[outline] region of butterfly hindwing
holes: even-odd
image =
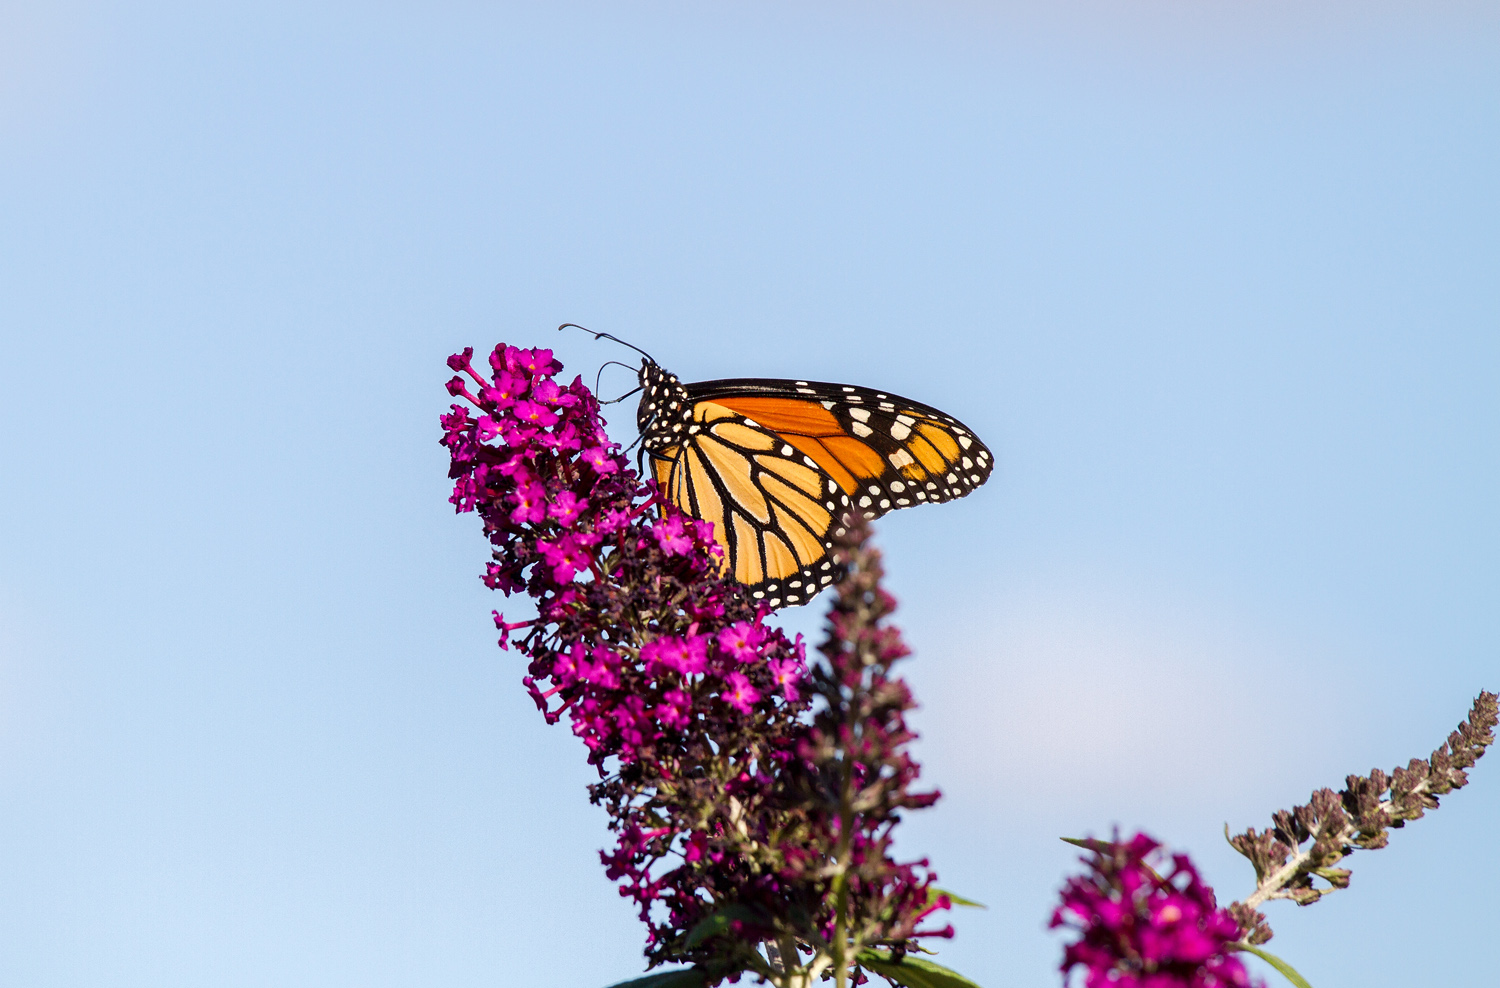
[[[714,523],[714,536],[724,550],[726,572],[774,607],[805,602],[840,575],[828,557],[834,536],[842,532],[841,519],[850,501],[837,482],[796,447],[754,421],[720,404],[705,401],[692,403],[692,425],[676,438],[680,441],[653,454],[653,474],[667,498],[690,515]]]

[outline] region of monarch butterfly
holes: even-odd
[[[993,455],[968,427],[940,410],[898,395],[857,386],[808,381],[733,379],[684,384],[643,351],[608,334],[586,331],[636,349],[644,357],[638,372],[641,400],[636,414],[643,455],[650,457],[652,476],[667,499],[690,515],[713,523],[713,537],[723,547],[725,571],[772,608],[805,603],[841,575],[830,556],[834,538],[843,534],[843,516],[856,508],[870,517],[922,503],[939,503],[965,496],[986,481],[993,467]]]

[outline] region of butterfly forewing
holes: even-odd
[[[744,379],[706,382],[687,386],[692,401],[711,401],[740,413],[793,445],[834,479],[855,505],[871,516],[920,503],[939,503],[966,495],[985,481],[993,468],[993,456],[964,424],[933,407],[896,395],[854,386],[818,382]]]

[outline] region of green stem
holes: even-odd
[[[850,969],[849,930],[849,874],[853,830],[854,826],[852,750],[845,750],[843,759],[839,802],[840,832],[836,856],[837,869],[833,884],[835,899],[835,924],[833,950],[836,988],[846,988]],[[849,702],[845,705],[851,738],[858,734],[856,718],[852,716],[854,704]]]
[[[835,904],[836,908],[834,938],[832,949],[836,988],[847,988],[847,884],[846,877],[841,860],[840,871],[835,875],[834,884]]]

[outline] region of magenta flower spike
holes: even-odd
[[[478,512],[493,553],[482,580],[507,595],[525,592],[536,608],[535,619],[516,621],[494,615],[501,643],[529,660],[523,683],[548,722],[567,720],[600,776],[589,797],[608,811],[616,846],[600,854],[609,878],[635,903],[648,930],[646,955],[650,964],[692,963],[709,986],[749,971],[780,985],[807,984],[830,972],[841,985],[859,974],[858,951],[884,947],[883,964],[898,964],[919,937],[950,935],[951,929],[918,930],[919,922],[949,901],[931,890],[926,863],[898,864],[890,856],[891,832],[901,810],[930,806],[937,794],[908,791],[917,774],[903,715],[913,704],[904,683],[889,676],[889,664],[908,653],[894,629],[879,626],[893,603],[879,588],[879,556],[862,545],[866,528],[856,523],[841,551],[853,574],[841,589],[823,652],[831,664],[810,680],[803,644],[766,623],[768,611],[720,572],[723,557],[709,524],[684,515],[641,479],[605,432],[597,401],[579,379],[561,386],[552,352],[500,346],[489,356],[490,378],[473,368],[471,348],[450,358],[449,393],[466,401],[442,417],[456,511]],[[812,717],[812,696],[821,696],[826,710]]]
[[[1252,983],[1244,964],[1231,952],[1242,931],[1227,909],[1218,908],[1212,888],[1204,884],[1187,855],[1164,856],[1157,841],[1139,832],[1127,842],[1092,841],[1091,856],[1083,859],[1090,872],[1068,880],[1049,925],[1076,931],[1078,938],[1066,947],[1062,967],[1065,983],[1076,970],[1081,970],[1083,988],[1246,988]]]

